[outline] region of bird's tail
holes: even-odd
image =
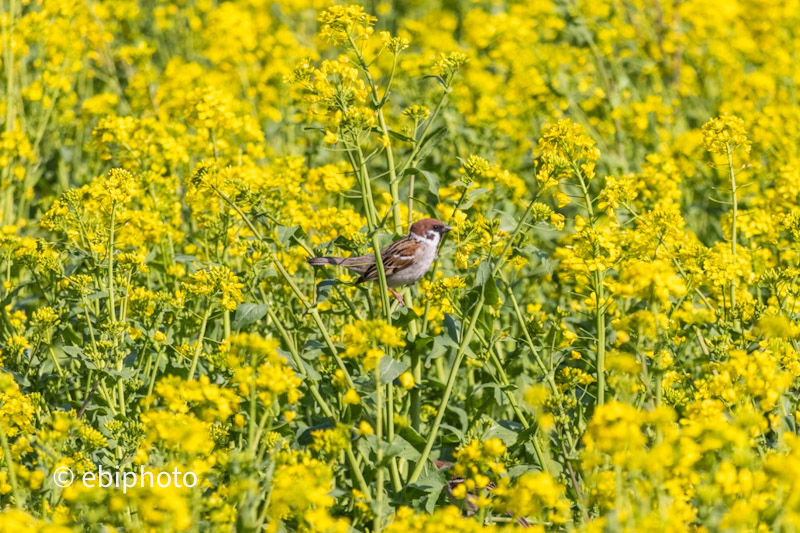
[[[328,265],[341,265],[345,258],[333,257],[312,257],[307,259],[308,263],[313,266]]]

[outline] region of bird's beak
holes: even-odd
[[[442,232],[444,233],[452,231],[454,229],[451,227],[446,225],[442,228]]]

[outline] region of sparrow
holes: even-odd
[[[380,251],[388,289],[401,305],[405,305],[403,297],[392,288],[414,284],[426,274],[434,262],[442,236],[453,228],[436,219],[426,218],[411,224],[408,236],[392,243]],[[356,284],[368,281],[378,281],[378,272],[374,253],[345,258],[337,257],[312,257],[307,260],[311,266],[330,265],[342,266],[360,274]]]

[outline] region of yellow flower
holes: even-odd
[[[744,125],[744,121],[740,118],[732,115],[724,114],[721,116],[710,120],[702,127],[705,147],[709,152],[717,154],[726,154],[733,151],[740,146],[744,147],[745,151],[749,154],[751,148],[751,144],[747,137]]]
[[[353,5],[341,6],[335,5],[319,14],[318,19],[321,26],[319,36],[335,45],[341,45],[347,43],[349,39],[365,39],[373,33],[373,28],[376,18],[364,12],[363,6]]]
[[[335,132],[328,130],[326,130],[325,135],[323,141],[327,144],[335,144],[339,141],[338,136]]]
[[[584,178],[590,181],[594,176],[595,163],[601,155],[593,139],[586,134],[584,128],[579,124],[567,119],[562,119],[556,123],[544,124],[538,144],[538,149],[541,155],[541,164],[536,178],[545,186],[555,186],[558,181],[576,173],[579,168]]]
[[[207,269],[199,270],[189,276],[189,282],[184,283],[185,288],[191,293],[218,297],[220,306],[224,309],[231,311],[235,310],[238,303],[243,301],[242,289],[244,286],[239,280],[237,276],[227,267],[221,266],[217,266]]]
[[[385,352],[379,347],[396,348],[404,346],[400,328],[388,325],[384,320],[372,320],[368,321],[359,321],[355,323],[344,325],[344,341],[347,347],[345,351],[345,357],[352,358],[362,358],[365,370],[370,370],[374,369],[379,360],[383,357]]]
[[[497,438],[492,438],[484,442],[483,448],[483,452],[492,457],[498,457],[505,453],[506,449],[501,440]]]
[[[412,373],[408,371],[401,374],[398,378],[400,384],[404,389],[409,390],[414,389],[415,381]]]
[[[351,388],[344,394],[343,400],[344,405],[356,405],[360,403],[360,397],[358,393],[355,389]]]
[[[374,429],[367,421],[363,420],[359,422],[357,433],[360,435],[365,436],[374,435]]]

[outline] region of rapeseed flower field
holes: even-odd
[[[800,527],[800,68],[799,0],[590,0],[371,2],[353,6],[320,0],[3,0],[0,16],[0,469],[0,532],[134,531],[400,532],[501,531],[797,531]],[[356,285],[357,273],[307,265],[313,255],[364,255],[408,234],[410,223],[431,216],[452,226],[428,275],[402,292],[407,307],[390,296],[385,282]],[[190,471],[196,482],[153,487],[88,484],[101,470],[142,475]]]

